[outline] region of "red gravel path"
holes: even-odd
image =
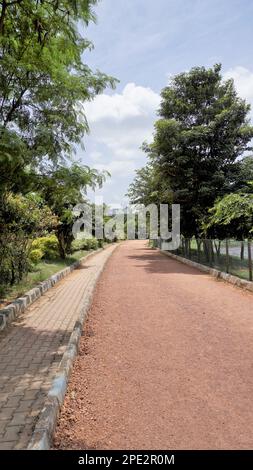
[[[68,391],[60,417],[55,438],[55,447],[65,449],[230,449],[253,448],[253,299],[252,295],[182,264],[146,247],[146,242],[130,241],[119,246],[110,259],[98,285],[95,297],[81,342],[80,354],[76,361]]]

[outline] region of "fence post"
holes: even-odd
[[[215,261],[215,255],[213,241],[214,240],[210,239],[211,249],[212,263],[213,265]]]
[[[229,273],[229,242],[227,238],[226,241],[226,272]]]
[[[212,245],[212,240],[210,239],[208,239],[208,246],[209,260],[209,264],[211,268],[213,265],[213,260]]]
[[[203,241],[203,246],[206,262],[208,265],[209,263],[209,255],[208,244],[208,240],[205,238]]]
[[[185,246],[184,244],[185,252],[185,256],[187,259],[188,255],[188,238],[185,238]]]
[[[253,275],[252,260],[251,243],[250,239],[249,241],[248,239],[248,257],[249,273],[249,280],[252,281],[253,279]]]
[[[198,263],[200,263],[200,243],[199,239],[196,238],[197,247],[198,257]]]
[[[191,237],[189,240],[189,259],[191,259]]]

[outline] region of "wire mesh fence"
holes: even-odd
[[[223,240],[187,238],[181,237],[181,242],[179,248],[176,250],[172,251],[172,253],[219,270],[239,277],[251,281],[253,280],[253,269],[252,265],[253,253],[253,244],[251,240],[238,241],[233,239],[229,239]],[[153,241],[153,246],[163,249],[163,241],[160,239]],[[166,243],[164,245],[166,248]]]

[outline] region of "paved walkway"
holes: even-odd
[[[96,294],[86,327],[86,335],[82,336],[80,354],[76,361],[68,391],[60,417],[54,447],[74,449],[202,449],[240,449],[253,448],[253,295],[209,276],[147,248],[144,242],[134,241],[122,244],[111,257],[97,287]]]
[[[101,267],[106,261],[115,247],[111,246],[90,258],[79,268],[57,284],[39,299],[7,330],[0,333],[0,449],[26,449],[37,419],[45,401],[45,398],[63,355],[79,313],[86,293]]]

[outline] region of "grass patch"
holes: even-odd
[[[11,287],[6,287],[4,291],[0,293],[1,297],[0,302],[0,308],[2,308],[6,305],[22,295],[43,281],[46,280],[54,274],[60,271],[74,263],[76,261],[86,256],[94,250],[88,251],[77,251],[70,255],[64,260],[60,259],[62,258],[51,260],[43,260],[36,265],[32,271],[28,273],[26,277],[19,283]]]

